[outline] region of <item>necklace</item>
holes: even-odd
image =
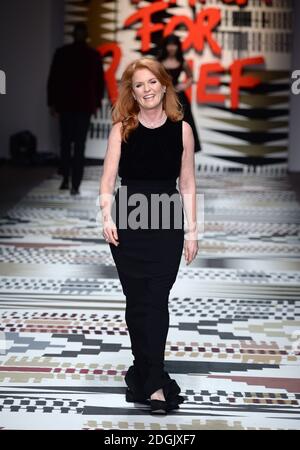
[[[149,128],[156,128],[162,125],[163,125],[166,120],[167,116],[165,112],[163,112],[163,114],[162,118],[155,122],[146,122],[143,118],[142,120],[139,112],[138,114],[138,118],[141,123],[145,126]]]

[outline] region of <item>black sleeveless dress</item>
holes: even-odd
[[[176,181],[180,173],[183,148],[182,133],[182,120],[173,123],[168,117],[162,126],[152,129],[146,127],[139,122],[138,126],[130,135],[127,143],[122,141],[118,173],[121,178],[121,184],[116,193],[112,207],[112,217],[118,230],[119,246],[109,244],[126,300],[126,308],[125,317],[131,341],[132,353],[134,357],[134,365],[129,368],[125,377],[128,388],[135,401],[149,399],[151,394],[160,388],[164,389],[165,396],[175,409],[183,401],[183,397],[179,396],[180,388],[164,369],[164,353],[169,324],[168,299],[170,291],[176,279],[183,250],[184,238],[184,215],[181,197],[176,187]],[[140,227],[132,227],[129,218],[139,203],[130,204],[130,198],[137,194],[148,200],[146,208],[149,213],[147,222]],[[170,221],[166,224],[163,220],[163,212],[166,208],[166,204],[158,210],[160,215],[153,228],[151,219],[151,201],[153,194],[169,199]],[[127,221],[124,225],[124,217]]]
[[[119,246],[109,245],[118,271],[121,271],[132,277],[141,278],[173,272],[175,281],[183,250],[184,230],[183,224],[184,218],[180,195],[176,187],[176,180],[180,173],[183,148],[182,137],[182,120],[174,122],[167,118],[166,122],[158,128],[151,129],[144,126],[139,122],[138,128],[129,136],[127,143],[122,142],[118,174],[121,178],[121,185],[116,194],[112,210],[112,216],[118,230]],[[148,219],[146,226],[133,229],[127,227],[129,220],[125,224],[120,220],[122,211],[127,219],[135,209],[135,205],[129,205],[129,196],[140,192],[148,202]],[[155,228],[151,226],[151,212],[155,217],[155,211],[151,211],[151,200],[154,194],[160,195],[166,194],[170,200],[170,208],[165,216],[169,221],[170,226],[163,227],[163,219],[162,210],[159,211],[158,224]],[[123,224],[123,229],[119,224]],[[125,204],[127,208],[125,212]]]
[[[201,151],[201,145],[199,137],[193,116],[190,103],[185,91],[181,91],[177,93],[179,100],[183,107],[184,112],[184,116],[183,120],[189,123],[193,131],[194,138],[195,142],[195,152]],[[166,70],[172,78],[173,85],[175,86],[178,84],[178,80],[180,75],[183,70],[183,63],[180,63],[179,67],[170,69],[165,67]]]

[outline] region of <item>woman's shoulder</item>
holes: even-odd
[[[182,122],[183,132],[184,130],[187,134],[188,133],[192,132],[192,128],[190,124],[186,121],[182,119],[181,122]]]
[[[194,144],[194,139],[193,132],[192,128],[190,124],[184,120],[182,120],[182,136],[184,147],[191,148],[193,148]]]
[[[115,123],[114,122],[111,128],[111,133],[116,134],[121,133],[122,125],[123,127],[122,121],[119,121]]]
[[[109,135],[109,139],[111,139],[121,141],[121,135],[122,123],[123,122],[119,121],[115,123],[114,123],[111,128]]]

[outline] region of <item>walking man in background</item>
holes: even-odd
[[[51,66],[47,85],[48,103],[51,113],[54,117],[59,116],[60,133],[61,165],[63,180],[59,189],[69,189],[69,182],[71,174],[71,195],[79,194],[79,187],[83,177],[85,144],[91,117],[101,106],[104,93],[104,74],[101,54],[87,44],[88,32],[85,24],[76,24],[73,32],[74,42],[63,46],[56,50]],[[74,142],[74,155],[71,163],[71,148]]]

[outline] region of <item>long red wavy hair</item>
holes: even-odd
[[[182,119],[184,115],[182,106],[178,98],[174,88],[171,76],[167,72],[162,63],[161,63],[152,57],[142,57],[132,62],[127,66],[122,75],[119,86],[119,94],[117,99],[111,109],[112,123],[122,122],[121,133],[122,140],[127,141],[129,135],[138,125],[138,120],[137,115],[140,109],[138,103],[133,97],[132,79],[136,70],[145,68],[152,72],[162,85],[166,87],[166,92],[163,97],[162,106],[169,119],[173,121],[178,121]]]

